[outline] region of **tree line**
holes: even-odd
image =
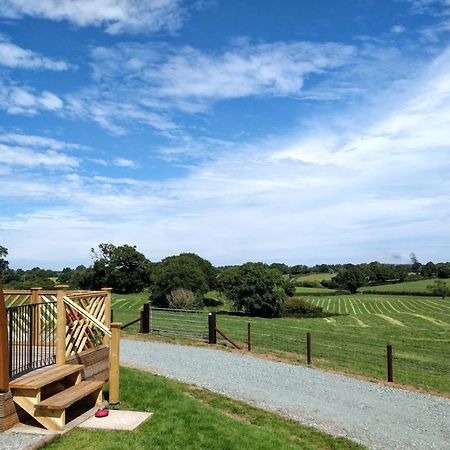
[[[293,314],[315,312],[298,298],[293,299],[296,286],[315,285],[356,293],[361,286],[380,283],[403,281],[409,279],[432,278],[450,278],[450,263],[437,263],[429,262],[422,265],[412,253],[411,264],[394,265],[375,262],[360,264],[322,264],[311,267],[304,265],[289,266],[282,263],[267,264],[250,262],[237,266],[214,267],[209,261],[193,253],[184,253],[174,256],[170,256],[157,263],[151,261],[134,246],[125,244],[120,246],[104,243],[91,250],[92,264],[88,267],[82,265],[75,268],[66,267],[60,271],[45,270],[38,267],[29,270],[11,269],[7,260],[8,250],[0,245],[0,271],[3,275],[6,289],[28,289],[32,287],[53,288],[55,284],[66,284],[72,289],[98,290],[103,287],[111,287],[115,293],[127,294],[141,292],[148,287],[152,304],[159,307],[190,308],[203,307],[206,293],[213,290],[221,291],[231,302],[236,310],[248,314],[269,317],[279,316],[285,307]],[[296,276],[312,273],[335,273],[331,279],[318,282],[297,281]]]

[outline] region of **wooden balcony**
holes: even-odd
[[[3,291],[0,285],[0,431],[10,428],[25,414],[32,416],[47,429],[62,430],[66,422],[66,411],[75,406],[94,406],[100,403],[103,384],[110,379],[111,388],[110,403],[118,403],[118,352],[120,324],[110,324],[111,312],[111,289],[106,288],[99,291],[66,291],[66,286],[57,286],[55,291],[47,291],[37,288],[25,291]]]

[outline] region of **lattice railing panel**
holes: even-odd
[[[22,306],[31,303],[31,291],[29,290],[25,291],[21,291],[4,291],[5,299],[5,304],[7,308],[18,306]]]
[[[104,334],[96,325],[93,321],[85,317],[78,311],[65,302],[66,312],[66,356],[78,354],[86,350],[98,347],[102,342]],[[71,294],[67,297],[74,302],[96,320],[102,324],[105,323],[106,294],[104,292],[86,293],[77,293]]]

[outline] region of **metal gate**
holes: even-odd
[[[35,369],[47,366],[55,363],[56,303],[52,302],[44,303],[30,304],[8,308],[7,315],[9,346],[9,376],[11,380]]]

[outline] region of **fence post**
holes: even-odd
[[[247,341],[248,351],[250,352],[252,349],[251,332],[251,324],[249,321],[248,325],[247,336]]]
[[[209,338],[209,344],[215,344],[217,343],[216,330],[216,312],[209,312],[208,317]]]
[[[9,366],[8,343],[7,320],[5,302],[3,288],[3,281],[0,275],[0,393],[7,393],[9,390]]]
[[[310,365],[311,363],[311,333],[309,332],[308,331],[306,335],[307,341],[307,364]]]
[[[104,319],[105,323],[104,324],[109,328],[110,328],[112,319],[111,315],[112,315],[111,307],[112,293],[112,288],[102,288],[101,290],[105,292],[106,292],[104,307],[105,305],[105,314]],[[104,335],[103,339],[103,343],[105,346],[109,346],[110,342],[110,340],[109,336],[105,335]]]
[[[150,304],[149,307],[149,332],[152,333],[153,333],[153,314],[152,309]]]
[[[54,287],[57,289],[57,312],[56,335],[56,365],[64,365],[66,361],[66,325],[67,321],[66,316],[66,311],[64,301],[64,297],[66,294],[65,289],[69,286],[65,285],[58,285]]]
[[[32,309],[32,329],[31,327],[32,333],[32,345],[35,346],[41,345],[40,344],[41,327],[40,310],[39,306],[33,306]],[[38,305],[40,302],[40,293],[41,287],[35,287],[31,289],[31,301],[33,305]]]
[[[110,359],[109,387],[109,403],[115,405],[120,404],[119,391],[119,374],[120,352],[120,331],[121,323],[113,322],[115,323],[111,323],[111,334]]]
[[[389,382],[393,382],[393,355],[392,346],[391,344],[387,344],[387,381]]]
[[[149,322],[150,314],[149,307],[150,307],[149,303],[145,303],[143,306],[143,310],[141,312],[140,329],[140,333],[149,333]]]

